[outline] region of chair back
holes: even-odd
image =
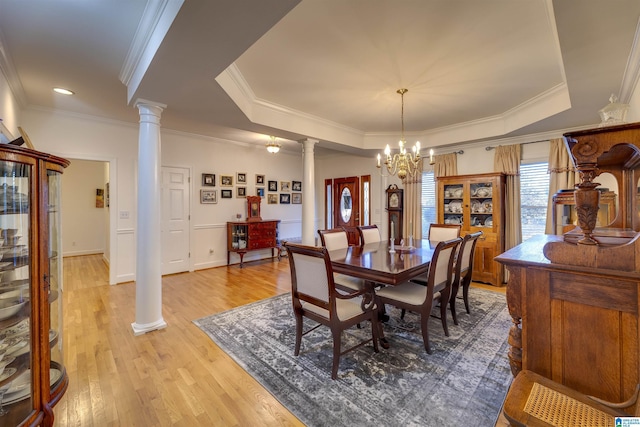
[[[319,230],[317,231],[320,236],[322,246],[326,248],[328,252],[329,251],[346,248],[349,246],[347,232],[342,228],[333,228],[335,229]]]
[[[464,237],[459,249],[456,261],[455,276],[455,280],[459,281],[464,273],[473,269],[473,261],[476,244],[480,236],[483,234],[481,230],[477,232],[468,234]]]
[[[427,287],[435,292],[445,288],[446,286],[450,286],[454,272],[454,261],[456,252],[458,245],[462,242],[462,238],[457,238],[439,242],[435,249],[428,273]]]
[[[380,232],[377,225],[369,225],[367,226],[358,226],[357,228],[360,239],[360,244],[363,245],[370,243],[381,242],[381,237]]]
[[[445,241],[453,239],[460,237],[461,225],[457,224],[430,224],[428,234],[428,238],[430,241],[437,242]]]
[[[331,312],[335,311],[335,302],[332,302],[332,298],[335,291],[335,285],[333,279],[333,272],[326,248],[300,245],[289,243],[285,243],[285,247],[288,253],[291,275],[293,301],[295,306],[301,305],[300,300],[320,307]]]

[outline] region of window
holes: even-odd
[[[428,234],[429,224],[438,222],[436,220],[437,213],[436,208],[435,185],[434,173],[432,171],[428,172],[423,172],[422,177],[422,192],[421,199],[422,221],[422,238],[426,239]]]
[[[522,219],[521,223],[522,235],[522,240],[524,241],[535,235],[541,234],[545,233],[546,218],[549,196],[549,185],[548,162],[522,164],[520,168],[521,188],[521,213]]]

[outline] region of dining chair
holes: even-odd
[[[440,316],[445,335],[449,336],[446,318],[447,303],[451,293],[451,286],[453,275],[453,264],[456,251],[463,238],[457,238],[439,242],[434,251],[427,275],[426,286],[410,281],[394,286],[387,286],[377,291],[376,296],[381,304],[389,304],[404,310],[408,310],[418,313],[421,318],[421,328],[425,350],[431,354],[428,336],[428,323],[434,301],[440,301]]]
[[[428,232],[428,240],[435,242],[450,240],[455,238],[460,237],[461,225],[459,224],[430,224]]]
[[[357,228],[359,236],[360,244],[363,245],[370,243],[381,242],[381,235],[377,225],[368,225],[366,226],[358,226]]]
[[[321,245],[330,251],[349,248],[347,231],[342,228],[332,228],[334,229],[317,230],[321,240]],[[339,288],[347,291],[354,290],[360,290],[365,288],[365,280],[338,273],[334,273],[334,280]]]
[[[455,305],[459,288],[462,287],[463,293],[463,299],[467,313],[470,313],[468,297],[469,288],[472,278],[474,255],[477,242],[482,235],[482,231],[477,232],[465,235],[459,248],[455,263],[455,273],[451,288],[450,307],[454,324],[458,324]]]
[[[331,330],[333,341],[333,350],[332,379],[336,379],[339,365],[340,356],[373,341],[374,352],[378,352],[378,313],[374,301],[374,297],[369,291],[362,289],[345,295],[337,291],[333,277],[331,262],[326,248],[299,245],[288,242],[285,246],[289,255],[292,287],[293,308],[296,321],[296,334],[294,355],[299,356],[302,337],[322,325],[328,326]],[[341,337],[344,330],[367,320],[371,322],[372,337],[355,345],[341,352]],[[312,328],[303,332],[303,316],[319,323]]]

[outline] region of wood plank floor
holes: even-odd
[[[290,291],[290,274],[287,260],[250,262],[241,270],[237,265],[163,277],[163,318],[168,324],[167,328],[135,337],[130,324],[135,321],[135,283],[108,286],[108,270],[99,255],[64,258],[64,337],[65,362],[70,381],[66,394],[54,409],[57,426],[301,426],[301,422],[209,339],[191,320]]]

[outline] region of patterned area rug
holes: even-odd
[[[390,345],[389,349],[375,353],[371,344],[341,356],[337,381],[331,380],[332,347],[329,329],[322,327],[303,337],[300,357],[294,357],[295,324],[290,294],[282,295],[193,321],[217,344],[307,426],[459,426],[463,425],[494,426],[512,377],[507,357],[508,346],[506,340],[511,323],[506,306],[504,294],[473,288],[470,292],[471,315],[465,313],[462,300],[457,305],[460,325],[454,326],[449,314],[449,337],[444,336],[440,320],[432,317],[429,326],[432,354],[428,356],[423,346],[418,316],[410,312],[401,321],[399,309],[389,308],[390,321],[383,326]],[[370,333],[370,325],[363,325],[363,329],[350,329],[343,334],[343,349]],[[304,329],[309,329],[313,322],[309,322]]]

